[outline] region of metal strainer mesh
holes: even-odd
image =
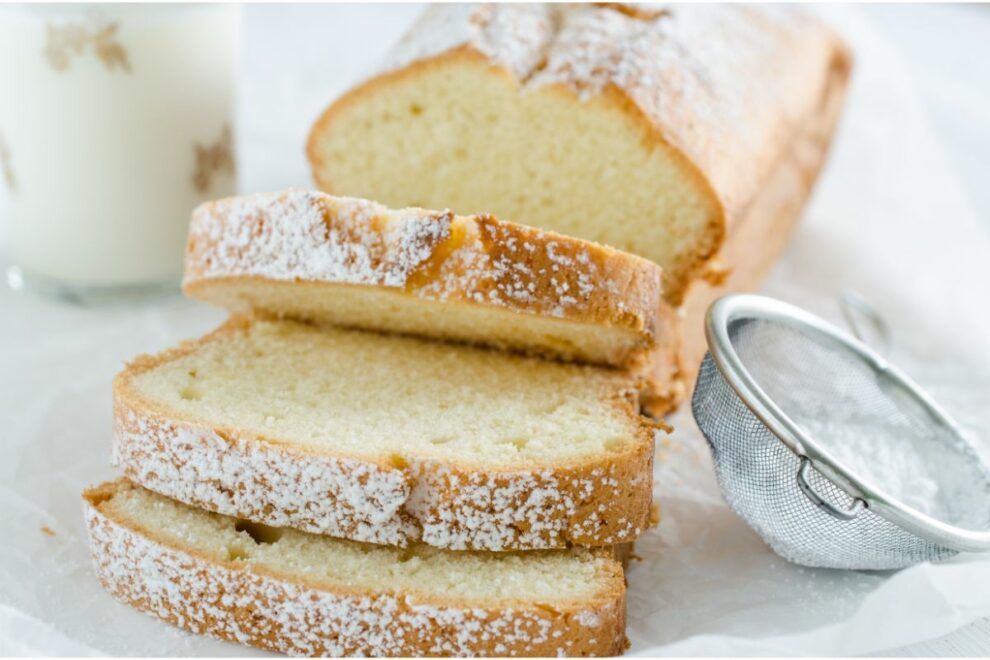
[[[702,364],[692,403],[693,414],[711,446],[717,479],[728,505],[745,520],[783,557],[803,565],[853,569],[891,569],[951,556],[957,551],[922,537],[885,518],[875,507],[866,508],[781,441],[739,396],[708,353]],[[969,445],[908,393],[899,382],[829,337],[802,331],[790,325],[759,318],[737,318],[727,324],[729,343],[747,372],[772,402],[814,442],[826,465],[882,492],[881,484],[871,483],[871,476],[844,464],[829,452],[829,438],[841,434],[884,434],[910,451],[921,449],[935,457],[941,471],[955,476],[960,489],[977,483],[990,495],[990,476]],[[803,466],[806,485],[802,487],[798,475]]]

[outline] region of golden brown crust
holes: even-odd
[[[509,550],[611,545],[635,539],[647,526],[651,501],[654,427],[636,412],[636,398],[617,393],[602,393],[629,420],[632,443],[620,450],[563,464],[496,468],[407,455],[373,458],[302,448],[228,427],[207,427],[143,398],[131,384],[137,375],[243,330],[251,321],[235,318],[214,332],[156,356],[141,356],[114,380],[114,461],[130,479],[149,489],[197,507],[274,526],[287,526],[366,542],[403,545],[416,540],[447,549]]]
[[[674,411],[684,399],[687,391],[683,366],[682,343],[682,320],[678,312],[666,304],[661,304],[657,309],[657,326],[662,329],[661,335],[669,339],[648,351],[641,354],[640,359],[629,367],[629,372],[643,379],[640,388],[640,404],[644,413],[657,420]]]
[[[660,268],[648,260],[590,242],[506,222],[489,215],[460,217],[447,212],[410,209],[395,212],[372,202],[305,191],[287,192],[227,199],[205,204],[194,211],[187,248],[184,289],[189,296],[216,303],[210,288],[224,283],[261,281],[300,284],[383,288],[433,302],[475,305],[517,314],[625,330],[638,338],[631,352],[640,352],[666,339],[657,335],[654,310],[662,303]],[[631,358],[628,352],[606,363],[621,367]]]
[[[117,493],[135,486],[124,479],[92,488],[83,494],[92,555],[100,583],[117,599],[186,630],[268,650],[297,655],[375,655],[398,656],[451,655],[616,655],[626,647],[624,593],[621,565],[614,561],[604,567],[609,574],[607,589],[587,602],[546,604],[522,601],[483,603],[460,600],[439,592],[428,597],[395,591],[362,590],[315,581],[235,560],[222,561],[167,539],[118,516],[105,503]]]
[[[848,83],[851,64],[850,53],[844,48],[836,47],[819,101],[798,125],[786,149],[780,153],[761,188],[735,226],[712,264],[716,276],[694,282],[688,291],[680,315],[681,326],[676,333],[682,339],[681,356],[683,386],[688,393],[692,391],[701,361],[707,349],[704,328],[705,313],[713,301],[729,293],[756,290],[787,245],[827,156],[832,136],[839,118]]]
[[[617,544],[611,547],[611,556],[622,565],[623,571],[627,570],[630,561],[639,558],[635,551],[635,542],[628,542],[626,543]]]

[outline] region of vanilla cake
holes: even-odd
[[[84,509],[96,573],[103,586],[118,600],[192,632],[291,655],[322,656],[420,656],[429,655],[568,656],[617,655],[625,648],[625,588],[621,565],[605,550],[582,549],[520,553],[447,552],[420,545],[403,549],[370,545],[263,526],[195,509],[120,480],[84,492]]]
[[[649,524],[655,428],[639,412],[635,385],[623,371],[546,360],[467,346],[287,321],[234,319],[212,334],[162,354],[136,359],[114,382],[114,461],[135,483],[188,504],[258,522],[375,543],[403,545],[416,541],[448,549],[505,550],[610,545],[634,540]]]

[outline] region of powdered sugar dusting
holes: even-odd
[[[656,11],[632,10],[628,7],[581,5],[483,5],[433,6],[411,30],[398,55],[387,60],[387,69],[443,54],[461,46],[471,48],[514,74],[523,91],[556,84],[570,88],[584,102],[611,86],[625,94],[664,135],[664,139],[686,153],[710,179],[726,205],[741,204],[773,164],[782,136],[789,137],[802,118],[815,109],[832,67],[841,59],[839,41],[808,14],[790,7],[743,5],[659,5]]]
[[[402,287],[413,273],[430,258],[434,246],[449,238],[452,214],[414,209],[392,212],[374,202],[350,198],[332,198],[305,190],[221,200],[201,206],[193,213],[187,259],[205,276],[259,275],[277,280],[290,281],[326,278],[343,283]]]
[[[455,217],[448,211],[409,209],[393,211],[371,201],[334,197],[310,191],[291,191],[222,200],[201,206],[193,213],[186,262],[186,283],[241,276],[261,277],[274,280],[373,285],[400,289],[409,294],[435,301],[464,301],[529,314],[537,314],[596,324],[632,328],[642,333],[644,345],[655,334],[655,310],[661,303],[660,268],[650,262],[601,246],[554,235],[485,216]]]
[[[382,592],[357,593],[282,579],[255,569],[250,562],[219,562],[159,543],[108,518],[88,503],[85,512],[95,569],[103,586],[117,598],[189,631],[293,655],[363,655],[367,656],[464,655],[565,655],[614,654],[624,646],[622,601],[603,603],[596,611],[584,610],[575,615],[537,606],[503,607],[428,604],[408,595]],[[609,618],[611,635],[583,634],[582,626],[598,627],[603,616]]]
[[[111,461],[136,483],[183,502],[198,505],[220,513],[261,521],[274,526],[292,526],[315,532],[372,543],[402,545],[418,537],[418,526],[401,510],[412,490],[401,470],[384,468],[371,463],[297,452],[290,456],[278,448],[238,438],[226,440],[213,432],[174,424],[165,424],[130,410],[124,419],[117,419]]]
[[[499,7],[467,3],[450,5],[443,9],[432,7],[425,12],[414,29],[407,33],[388,56],[387,69],[396,69],[467,43],[471,44],[495,63],[508,69],[518,77],[522,78],[539,65],[554,35],[554,8],[543,4],[512,4]]]
[[[403,468],[381,466],[373,462],[287,449],[256,439],[234,437],[228,440],[210,430],[177,422],[164,422],[117,403],[112,461],[132,480],[147,488],[190,505],[275,526],[286,526],[365,542],[404,546],[417,540],[446,549],[500,550],[560,548],[570,544],[601,546],[632,540],[645,528],[650,508],[652,447],[646,447],[641,456],[623,463],[604,457],[594,467],[495,471],[462,469],[437,461],[406,459]]]

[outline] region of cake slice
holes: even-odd
[[[581,549],[524,553],[451,553],[420,545],[404,549],[376,546],[258,525],[194,509],[119,479],[84,492],[84,507],[94,564],[100,582],[117,600],[192,632],[282,653],[312,656],[421,656],[425,655],[576,656],[620,654],[625,647],[625,589],[621,565],[605,550]]]
[[[489,215],[458,217],[450,212],[410,208],[395,211],[363,199],[332,197],[318,192],[294,190],[226,199],[204,204],[194,211],[190,227],[183,290],[192,297],[233,311],[478,344],[566,360],[620,367],[636,371],[640,378],[644,408],[657,417],[667,411],[680,394],[673,313],[662,302],[660,268],[647,260],[600,245],[499,220]]]
[[[506,550],[608,545],[631,541],[647,526],[651,499],[654,426],[638,413],[635,383],[621,370],[550,361],[482,348],[287,321],[234,319],[212,334],[157,356],[137,358],[114,382],[114,461],[135,483],[188,504],[258,522],[369,542],[403,546],[416,541],[447,549]]]

